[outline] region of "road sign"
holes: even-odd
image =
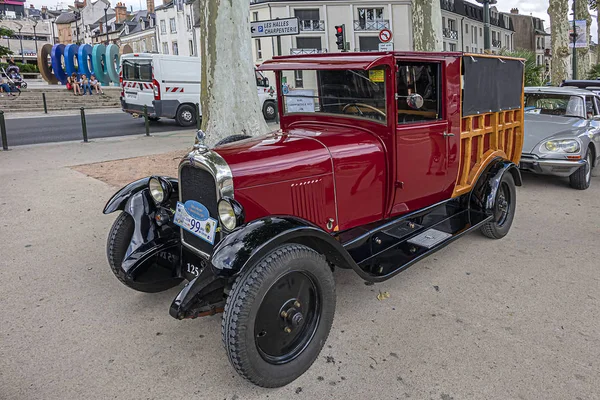
[[[299,21],[297,17],[292,18],[287,18],[271,20],[251,22],[251,35],[253,38],[260,37],[283,36],[288,35],[295,35],[299,34]]]
[[[381,42],[386,43],[391,41],[392,39],[392,34],[391,30],[387,29],[382,29],[379,33],[379,38]]]
[[[393,51],[393,43],[389,42],[385,42],[387,43],[379,43],[379,50],[380,52]]]

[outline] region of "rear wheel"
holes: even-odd
[[[149,121],[154,122],[156,122],[160,120],[160,117],[148,117]]]
[[[274,249],[258,263],[245,270],[236,280],[226,304],[222,324],[222,338],[231,363],[238,373],[256,385],[264,387],[280,387],[290,383],[303,374],[316,360],[328,336],[333,320],[335,309],[335,285],[331,269],[323,257],[313,250],[303,245],[287,244]]]
[[[575,189],[582,190],[588,189],[591,183],[592,169],[593,165],[593,161],[592,152],[588,150],[585,158],[587,162],[586,165],[582,166],[569,177],[570,181],[570,186]]]
[[[486,236],[493,239],[498,239],[502,238],[508,234],[513,221],[516,210],[516,188],[512,174],[510,172],[506,172],[502,177],[496,196],[493,212],[493,220],[481,226],[481,232]]]
[[[177,123],[181,126],[185,127],[192,126],[196,124],[196,108],[188,104],[184,104],[179,107],[177,111],[176,118]]]

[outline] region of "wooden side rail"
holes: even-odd
[[[461,123],[461,133],[460,138],[461,144],[459,173],[453,196],[456,197],[471,191],[479,176],[491,160],[496,157],[501,157],[518,164],[520,160],[523,143],[523,124],[524,114],[522,109],[517,109],[463,117]]]

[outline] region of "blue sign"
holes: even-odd
[[[207,209],[204,205],[196,201],[189,200],[184,203],[185,209],[190,216],[196,219],[203,221],[209,219],[210,217],[209,211]]]

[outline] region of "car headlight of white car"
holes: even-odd
[[[576,153],[580,151],[581,145],[579,141],[575,139],[560,139],[558,140],[550,140],[543,143],[540,147],[540,151],[543,153]]]

